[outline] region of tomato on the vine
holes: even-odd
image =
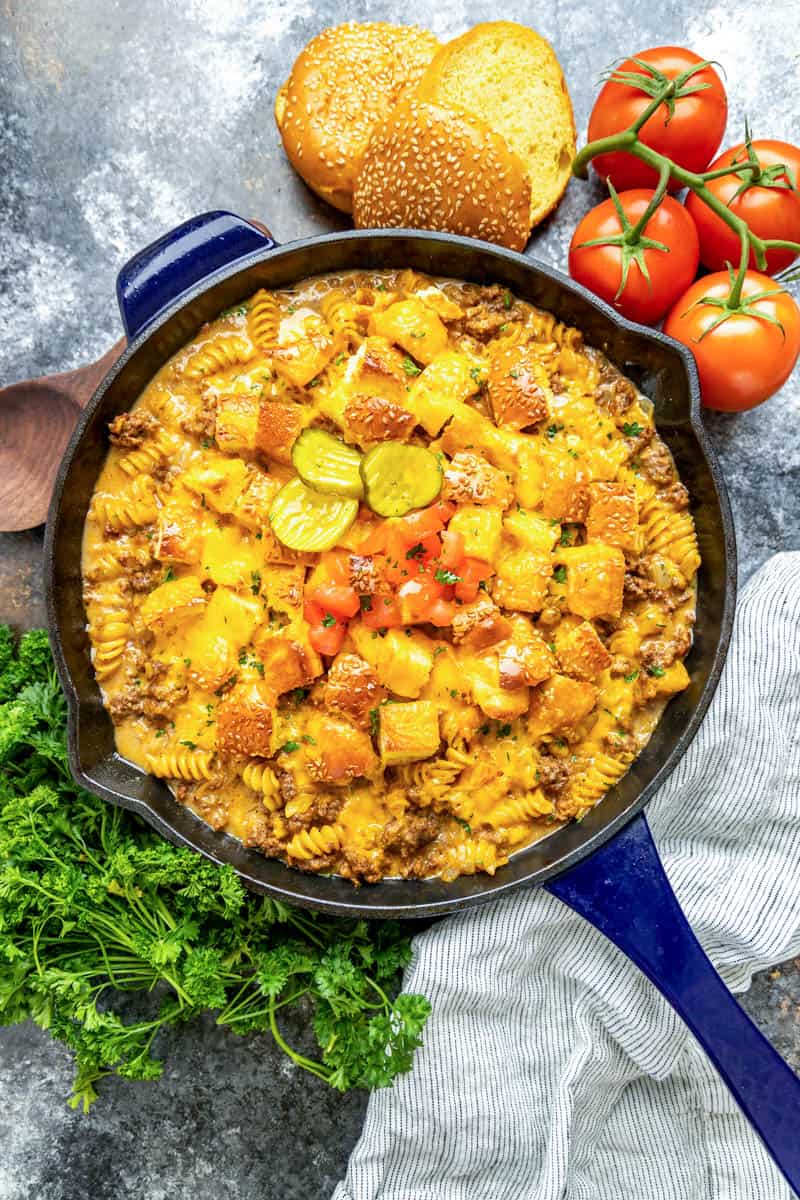
[[[645,123],[639,134],[641,141],[685,169],[697,172],[703,171],[719,147],[727,121],[727,98],[722,82],[713,67],[706,66],[686,82],[687,92],[670,101],[664,101]],[[602,88],[591,113],[588,129],[588,142],[627,130],[652,100],[652,89],[665,79],[673,79],[704,60],[689,49],[665,45],[647,50],[625,61]],[[622,150],[594,157],[593,166],[602,179],[610,178],[618,190],[640,187],[655,187],[659,175],[653,168]],[[682,185],[673,179],[669,190],[679,190]],[[618,82],[620,76],[633,77],[634,82]],[[634,79],[641,76],[641,85]]]
[[[664,197],[636,240],[625,242],[624,237],[644,215],[653,196],[653,190],[633,189],[598,204],[580,221],[569,246],[569,271],[571,276],[630,319],[644,323],[654,323],[662,317],[696,276],[699,257],[698,238],[694,223],[684,207],[671,197]]]
[[[707,407],[724,411],[743,411],[757,406],[777,391],[790,375],[800,354],[800,309],[794,299],[771,278],[763,273],[747,270],[744,277],[740,305],[732,311],[725,307],[731,288],[731,276],[725,271],[699,278],[677,301],[664,323],[664,332],[688,346],[694,354],[700,379],[703,404]]]
[[[706,182],[708,190],[735,215],[746,221],[752,232],[761,239],[775,239],[800,242],[800,193],[796,190],[800,180],[800,148],[789,143],[759,138],[749,143],[756,158],[755,170],[762,182],[754,181],[753,173],[729,174]],[[727,262],[737,266],[741,251],[739,237],[730,226],[694,193],[690,191],[685,206],[696,224],[700,241],[700,254],[703,264],[711,270],[723,270]],[[774,274],[788,267],[797,257],[797,252],[787,248],[772,248],[766,253],[766,272]],[[748,161],[748,143],[724,151],[708,168],[712,170]],[[758,267],[751,249],[750,267]],[[781,165],[788,168],[788,172],[780,170]]]

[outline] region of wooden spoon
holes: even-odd
[[[53,485],[60,461],[80,412],[85,407],[102,379],[121,355],[127,343],[124,337],[96,362],[75,370],[13,384],[0,390],[0,532],[15,532],[32,528],[45,521]]]

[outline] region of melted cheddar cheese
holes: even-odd
[[[263,291],[208,325],[160,370],[131,410],[111,423],[111,445],[86,520],[82,568],[93,665],[122,756],[165,781],[207,823],[301,869],[341,874],[356,881],[497,870],[516,850],[591,809],[620,778],[647,741],[669,696],[686,687],[699,555],[687,498],[645,398],[573,329],[504,291],[403,271],[322,276],[285,291]],[[414,525],[402,517],[380,523],[364,503],[331,552],[309,553],[283,545],[269,523],[274,498],[295,475],[291,450],[302,431],[316,425],[363,453],[385,440],[425,447],[438,457],[443,479],[438,512],[475,583],[440,565],[444,542],[436,532],[397,556],[368,550],[379,524],[388,538]],[[329,578],[331,561],[349,572],[361,611],[321,622],[345,625],[335,654],[320,652],[307,597]],[[404,575],[428,583],[434,571],[443,607],[418,610],[402,598]],[[379,626],[383,603],[403,618]]]

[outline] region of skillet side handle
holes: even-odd
[[[638,816],[606,845],[546,886],[551,892],[595,926],[640,968],[687,1024],[708,1055],[792,1189],[800,1195],[800,1081],[755,1026],[722,981],[694,935],[670,885],[643,814]]]
[[[121,269],[117,278],[117,299],[128,340],[133,341],[174,301],[217,270],[253,253],[275,248],[278,243],[251,223],[229,212],[217,210],[194,217],[167,233],[133,256]]]

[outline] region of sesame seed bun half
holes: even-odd
[[[563,72],[550,43],[530,28],[507,20],[479,24],[440,48],[416,87],[417,97],[428,102],[461,108],[482,120],[501,135],[525,165],[531,182],[530,226],[537,224],[557,206],[569,182],[576,141],[572,105]]]
[[[440,44],[433,35],[414,26],[351,22],[324,30],[312,39],[300,54],[275,100],[275,119],[288,157],[295,170],[315,193],[342,211],[351,212],[354,180],[372,129],[390,110],[405,88],[415,86]]]
[[[529,236],[530,185],[525,167],[503,139],[483,122],[458,109],[444,108],[406,95],[374,129],[365,152],[354,190],[353,215],[357,228],[407,227],[451,232],[488,241],[522,251]]]

